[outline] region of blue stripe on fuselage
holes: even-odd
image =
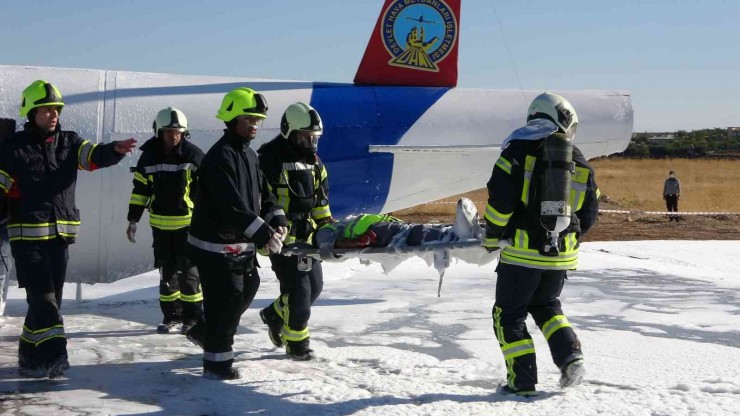
[[[334,216],[338,217],[360,213],[376,213],[381,210],[387,198],[393,170],[393,155],[384,153],[368,153],[369,145],[396,145],[416,121],[438,100],[447,92],[450,88],[426,87],[369,87],[344,84],[331,84],[315,83],[310,103],[321,115],[324,126],[324,133],[319,143],[319,155],[326,164],[329,177],[331,209]]]

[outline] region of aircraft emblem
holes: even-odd
[[[442,0],[397,0],[390,3],[382,15],[381,36],[385,47],[391,58],[388,62],[389,65],[432,72],[440,72],[437,64],[445,58],[453,48],[458,32],[457,18],[447,3]]]

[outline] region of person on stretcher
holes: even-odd
[[[384,214],[362,214],[358,216],[350,216],[336,222],[326,224],[314,234],[313,245],[318,248],[322,259],[336,258],[335,249],[356,249],[360,251],[365,248],[402,248],[433,244],[442,244],[462,241],[479,240],[483,232],[482,228],[478,222],[478,212],[472,201],[467,198],[461,198],[457,203],[455,224],[451,225],[440,225],[407,223],[390,215]]]

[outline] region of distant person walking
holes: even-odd
[[[675,171],[671,170],[669,173],[669,177],[665,180],[663,194],[663,198],[666,202],[667,212],[678,212],[678,201],[680,198],[680,181],[676,177]],[[679,216],[669,214],[669,222],[674,220],[679,223]]]

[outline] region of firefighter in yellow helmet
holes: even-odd
[[[225,95],[216,117],[225,123],[224,135],[207,152],[199,169],[198,196],[194,209],[188,237],[189,256],[197,265],[200,275],[204,300],[204,318],[187,332],[188,339],[204,348],[203,376],[215,379],[234,379],[239,377],[238,370],[234,368],[233,338],[241,316],[255,297],[259,284],[255,256],[257,249],[264,249],[271,253],[280,253],[287,230],[287,220],[281,206],[277,204],[264,175],[260,171],[257,153],[249,147],[267,115],[268,106],[264,96],[249,88],[242,87],[231,91]]]
[[[12,254],[15,260],[19,286],[26,289],[28,308],[19,345],[19,369],[22,376],[59,378],[69,366],[63,320],[60,311],[63,285],[65,281],[69,245],[74,243],[80,227],[80,214],[75,204],[75,190],[78,170],[92,171],[117,164],[125,155],[133,150],[136,142],[133,138],[106,144],[96,144],[82,138],[75,132],[62,130],[58,120],[65,103],[60,92],[53,84],[37,79],[22,92],[20,114],[28,120],[23,129],[4,142],[0,155],[0,204],[8,203],[8,231]]]
[[[323,124],[318,112],[308,104],[299,102],[289,105],[282,116],[280,134],[258,150],[261,169],[264,173],[279,204],[284,207],[289,223],[289,231],[286,243],[311,242],[314,231],[326,223],[333,222],[328,196],[329,191],[327,170],[317,153],[319,139],[323,132]],[[313,358],[313,351],[309,346],[310,335],[308,325],[311,306],[318,298],[323,288],[323,276],[321,262],[308,257],[284,256],[277,253],[270,255],[272,268],[280,282],[280,295],[274,302],[260,312],[261,319],[268,325],[270,339],[275,346],[285,345],[287,355],[294,360],[309,360]]]
[[[594,171],[578,149],[572,145],[578,124],[578,116],[566,98],[550,93],[543,93],[534,99],[529,108],[526,126],[514,131],[502,144],[502,153],[496,162],[487,186],[489,196],[485,214],[486,236],[483,244],[490,252],[501,248],[500,261],[497,269],[496,298],[493,310],[494,331],[507,365],[507,384],[502,386],[502,392],[526,396],[536,395],[537,371],[534,343],[526,327],[527,314],[531,314],[548,343],[553,360],[561,371],[560,387],[569,387],[580,383],[585,372],[580,342],[562,309],[559,297],[568,271],[577,268],[579,240],[595,223],[598,211],[598,190],[594,178]]]
[[[182,111],[172,106],[158,111],[153,124],[154,136],[141,146],[141,153],[134,172],[133,189],[129,204],[127,238],[135,244],[136,226],[145,209],[149,209],[149,221],[152,229],[155,266],[160,272],[159,298],[163,319],[157,328],[157,333],[169,333],[172,328],[182,323],[180,330],[183,334],[196,323],[202,312],[202,296],[196,267],[186,257],[187,238],[194,202],[199,167],[204,155],[196,145],[189,141],[188,120]]]

